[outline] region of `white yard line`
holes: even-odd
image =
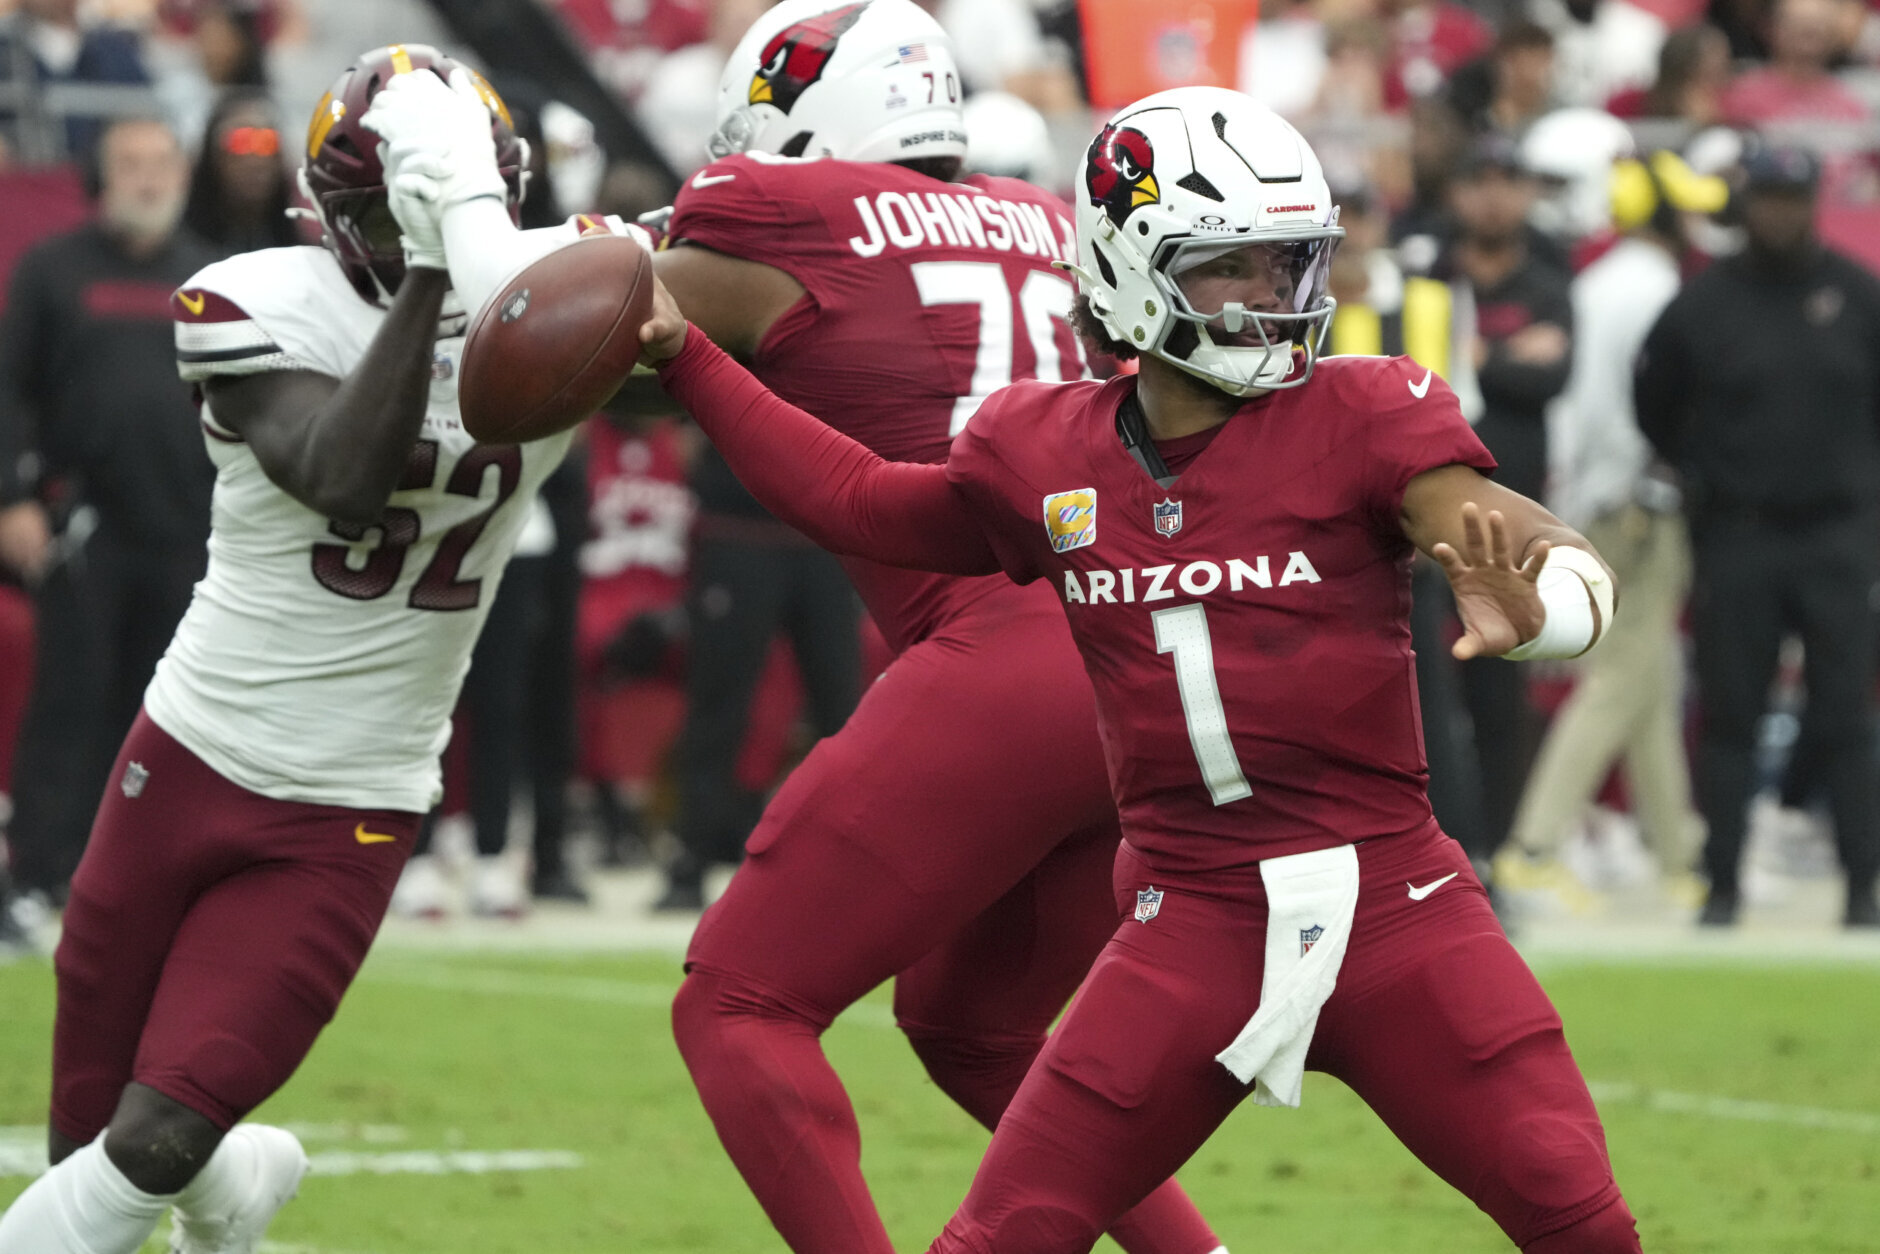
[[[433,965],[412,961],[413,954],[403,953],[394,958],[372,960],[361,973],[361,980],[446,991],[495,996],[530,996],[661,1009],[669,1009],[678,985],[648,981],[465,969],[465,964],[447,961]],[[844,1012],[839,1021],[870,1027],[892,1028],[896,1022],[889,1007],[863,1002]]]
[[[366,1152],[326,1151],[309,1155],[312,1175],[327,1176],[416,1174],[420,1175],[489,1174],[531,1171],[579,1169],[585,1161],[579,1153],[562,1150],[507,1150],[503,1151],[422,1151]]]
[[[1880,1115],[1718,1096],[1649,1089],[1628,1082],[1589,1081],[1589,1089],[1596,1103],[1639,1105],[1653,1111],[1724,1120],[1781,1124],[1880,1137]]]

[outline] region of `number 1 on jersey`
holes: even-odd
[[[1204,607],[1199,602],[1155,611],[1151,615],[1158,654],[1173,654],[1175,674],[1191,744],[1213,803],[1217,806],[1248,798],[1252,793],[1232,743],[1213,663],[1211,641]]]

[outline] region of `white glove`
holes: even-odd
[[[434,173],[438,159],[426,153],[416,153],[406,158],[396,175],[388,175],[388,200],[391,211],[401,227],[406,266],[448,270],[448,265],[439,204],[440,184]],[[381,163],[386,163],[386,145],[380,144]]]
[[[453,71],[448,87],[436,74],[425,71],[396,75],[381,90],[360,122],[386,141],[381,148],[388,188],[396,186],[401,169],[421,155],[429,159],[420,168],[430,186],[428,193],[438,215],[453,205],[484,196],[506,199],[507,189],[496,166],[490,109],[469,72],[461,67]]]

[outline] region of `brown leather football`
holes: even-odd
[[[484,443],[522,443],[562,432],[588,418],[621,387],[640,354],[639,330],[652,312],[654,282],[650,255],[631,238],[610,235],[588,237],[550,253],[520,270],[480,312],[471,326],[464,351],[458,398],[464,428]]]

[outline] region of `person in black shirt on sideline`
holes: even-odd
[[[1447,277],[1465,280],[1473,292],[1477,332],[1473,359],[1484,411],[1474,430],[1497,460],[1496,481],[1535,500],[1544,495],[1548,459],[1545,420],[1546,405],[1565,388],[1570,373],[1572,312],[1567,273],[1537,246],[1527,218],[1540,190],[1537,179],[1524,167],[1515,143],[1501,135],[1478,138],[1451,187],[1451,204],[1459,234],[1449,253]],[[1481,864],[1490,859],[1509,833],[1540,737],[1539,719],[1529,703],[1521,667],[1500,658],[1482,658],[1461,665],[1462,691],[1472,719],[1480,773],[1485,846],[1467,850]]]
[[[1809,708],[1847,882],[1847,925],[1880,927],[1873,888],[1880,859],[1880,784],[1874,770],[1875,585],[1880,576],[1880,279],[1819,243],[1814,225],[1818,162],[1801,150],[1763,149],[1746,159],[1742,206],[1748,247],[1691,280],[1667,308],[1648,337],[1635,382],[1639,426],[1664,458],[1682,471],[1695,555],[1692,619],[1703,718],[1697,770],[1697,799],[1710,829],[1703,860],[1711,885],[1699,922],[1720,927],[1736,922],[1740,901],[1738,873],[1753,775],[1753,749],[1785,632],[1802,637]]]
[[[37,622],[34,685],[15,756],[16,808],[9,835],[18,887],[60,901],[81,853],[118,744],[130,726],[152,673],[204,570],[213,473],[188,387],[176,380],[170,311],[171,292],[215,255],[178,228],[189,166],[173,132],[159,120],[114,121],[102,134],[97,157],[98,219],[78,230],[43,241],[22,258],[13,276],[0,335],[0,553],[35,590]]]

